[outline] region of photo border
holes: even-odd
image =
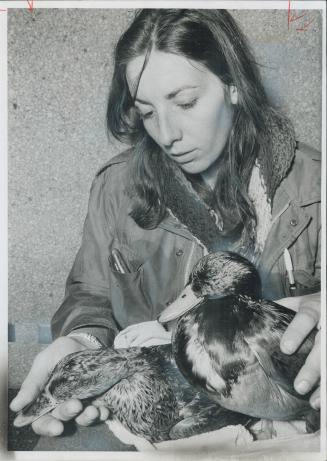
[[[8,372],[8,96],[7,63],[7,12],[11,9],[28,9],[28,1],[0,1],[0,214],[0,333],[0,459],[35,460],[107,460],[110,453],[110,459],[125,460],[184,459],[184,455],[165,452],[154,454],[119,452],[79,452],[75,451],[59,452],[37,452],[9,451],[5,449],[7,438],[8,398],[7,394]],[[204,8],[213,9],[217,8],[236,9],[280,9],[289,10],[289,0],[262,1],[256,0],[221,1],[209,0],[196,1],[192,0],[159,0],[127,1],[111,0],[93,1],[89,0],[71,1],[60,1],[34,0],[33,8],[49,9],[54,8],[94,9],[157,8]],[[314,9],[322,10],[323,25],[322,34],[322,140],[322,184],[321,188],[322,198],[322,314],[321,318],[322,334],[322,345],[326,346],[326,5],[324,1],[292,1],[292,8],[309,10]],[[321,394],[321,453],[289,453],[286,460],[326,460],[326,391]],[[322,382],[321,389],[326,389],[326,347],[322,347],[321,361],[322,369]],[[263,455],[264,459],[281,459],[281,453],[266,453],[249,454],[249,460]],[[247,459],[242,456],[221,457],[209,454],[207,459]],[[186,459],[191,460],[194,455],[186,454]],[[199,459],[199,454],[195,454],[194,459]]]

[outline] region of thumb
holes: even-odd
[[[10,402],[10,410],[17,412],[33,401],[38,395],[44,386],[48,379],[51,369],[49,363],[50,362],[42,352],[37,355],[27,376],[23,382],[20,390],[14,399]]]
[[[276,303],[281,305],[294,311],[297,312],[299,308],[301,297],[299,296],[296,296],[292,297],[288,297],[275,300]]]

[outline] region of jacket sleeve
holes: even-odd
[[[72,331],[82,328],[85,332],[94,334],[104,345],[111,345],[118,330],[112,314],[112,309],[109,294],[109,250],[112,237],[109,213],[110,215],[109,195],[105,188],[105,175],[101,174],[95,178],[91,187],[88,211],[84,225],[82,243],[66,283],[65,297],[63,302],[53,317],[51,322],[52,334],[54,338],[66,335]]]

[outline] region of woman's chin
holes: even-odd
[[[183,163],[179,163],[180,168],[187,173],[192,174],[199,174],[203,172],[204,168],[196,160],[192,160],[189,162]]]

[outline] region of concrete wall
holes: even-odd
[[[65,280],[79,245],[91,181],[98,167],[122,148],[108,143],[105,128],[106,101],[112,69],[112,47],[134,14],[132,10],[49,10],[35,9],[32,14],[27,10],[11,10],[8,15],[9,125],[9,279],[10,367],[9,381],[11,386],[18,386],[26,373],[35,354],[49,339],[49,320],[63,298]],[[298,138],[320,148],[321,102],[321,16],[319,11],[309,11],[306,17],[312,21],[307,31],[297,31],[295,23],[288,31],[286,10],[232,11],[247,34],[256,54],[268,92],[276,104],[284,110],[294,122]]]

